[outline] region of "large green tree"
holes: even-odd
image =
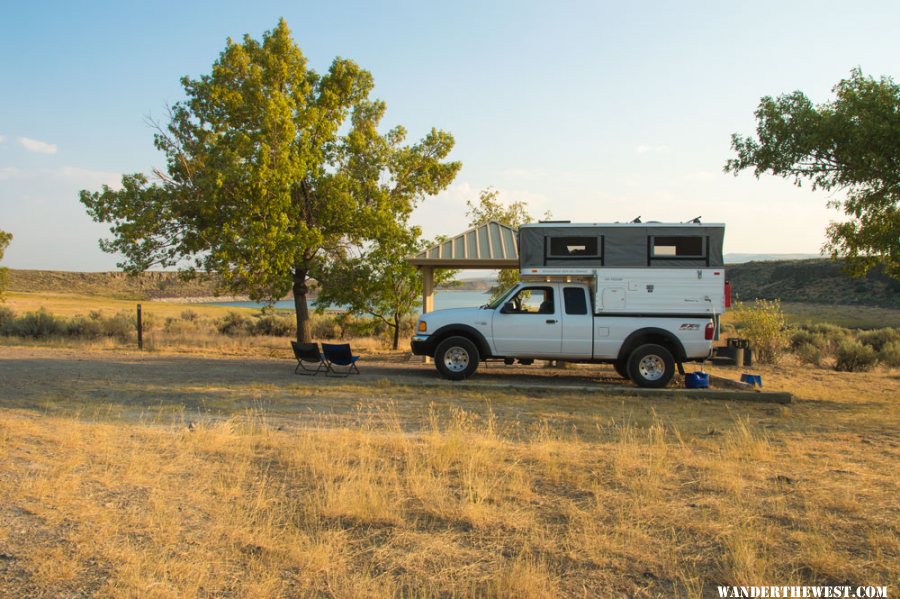
[[[12,234],[0,230],[0,259],[2,261],[6,248],[12,239]],[[6,287],[7,277],[7,269],[4,267],[0,267],[0,301],[4,301],[4,292]]]
[[[825,248],[835,259],[843,258],[851,274],[862,275],[880,263],[889,275],[900,278],[900,97],[900,86],[890,78],[872,79],[855,68],[849,78],[841,81],[833,89],[835,97],[832,101],[816,106],[800,91],[777,97],[762,97],[755,113],[757,124],[756,138],[733,134],[731,143],[737,157],[727,161],[724,171],[736,174],[747,168],[753,168],[756,176],[767,173],[791,179],[799,186],[804,180],[811,181],[813,189],[841,192],[841,198],[830,200],[830,205],[843,210],[849,220],[830,224],[827,233],[828,241]]]
[[[498,190],[489,187],[480,192],[477,203],[470,200],[467,201],[467,214],[470,226],[474,227],[493,221],[518,229],[521,225],[533,222],[534,219],[528,211],[527,203],[523,201],[516,201],[506,205],[500,200]],[[519,269],[501,269],[498,273],[498,284],[490,289],[492,301],[505,291],[518,282],[520,275]],[[550,219],[550,213],[545,213],[545,219]]]
[[[424,196],[437,193],[451,183],[461,164],[445,160],[454,145],[451,134],[433,129],[419,142],[407,145],[405,128],[398,126],[382,134],[378,129],[386,108],[384,102],[371,98],[373,76],[348,59],[336,58],[325,75],[311,70],[283,20],[259,42],[246,35],[241,43],[230,40],[208,74],[196,79],[182,78],[186,99],[172,107],[170,123],[155,135],[155,146],[166,155],[166,171],[156,170],[153,183],[143,174],[124,175],[121,188],[81,192],[81,200],[95,221],[111,223],[112,239],[100,241],[102,249],[126,256],[120,267],[134,273],[155,265],[179,267],[189,274],[203,271],[220,273],[226,290],[248,293],[253,300],[275,301],[293,291],[299,341],[310,339],[307,297],[311,277],[324,289],[330,284],[318,275],[324,257],[341,253],[341,247],[392,234]]]
[[[415,311],[422,299],[423,287],[423,277],[417,267],[410,264],[407,258],[434,244],[420,239],[421,232],[418,227],[399,227],[390,235],[385,235],[371,244],[347,249],[346,254],[325,266],[325,278],[330,284],[319,293],[316,303],[320,309],[332,305],[346,306],[350,312],[369,315],[385,324],[392,332],[392,348],[399,349],[399,339],[404,319]],[[454,277],[455,271],[440,268],[435,273],[435,283],[439,285],[448,283]]]

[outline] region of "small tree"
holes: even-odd
[[[494,221],[516,229],[523,225],[535,221],[527,209],[527,203],[523,201],[518,201],[505,205],[499,200],[499,192],[492,188],[486,188],[480,192],[477,204],[471,201],[467,201],[467,215],[469,219],[469,226],[474,227]],[[498,274],[498,284],[490,289],[492,301],[519,281],[519,269],[501,269]],[[550,218],[550,213],[545,213],[545,218]]]
[[[348,248],[344,256],[331,262],[325,269],[325,276],[331,284],[321,290],[316,300],[317,309],[321,310],[330,305],[345,305],[350,312],[369,315],[385,324],[392,332],[392,349],[398,349],[403,320],[414,312],[422,297],[423,287],[422,275],[416,267],[408,263],[407,259],[431,244],[419,240],[420,231],[417,227],[409,228],[402,227],[367,246]],[[435,270],[435,284],[447,283],[453,276],[454,270]]]
[[[733,134],[732,147],[738,156],[726,162],[724,170],[735,174],[752,167],[757,177],[766,172],[793,180],[799,187],[803,180],[811,181],[813,189],[846,191],[845,198],[829,201],[830,206],[842,209],[849,218],[846,222],[832,223],[827,230],[828,242],[825,247],[834,259],[843,258],[851,274],[861,276],[877,264],[883,264],[887,275],[900,279],[900,116],[900,86],[886,76],[877,81],[854,68],[849,79],[842,80],[833,88],[836,98],[831,102],[816,106],[800,91],[778,97],[763,96],[755,113],[757,124],[756,139]]]
[[[740,335],[748,339],[755,358],[758,362],[769,364],[776,363],[790,344],[790,337],[787,332],[785,318],[781,308],[779,300],[770,301],[757,299],[751,307],[742,302],[737,302],[732,312],[736,321]]]
[[[12,239],[12,234],[0,230],[0,259],[2,261],[6,248]],[[0,267],[0,302],[5,300],[4,294],[6,287],[8,272],[6,267]]]

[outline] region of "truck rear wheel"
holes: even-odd
[[[435,353],[435,364],[441,375],[450,380],[463,380],[469,377],[476,371],[480,359],[478,350],[474,343],[464,337],[455,336],[447,338],[438,344]]]
[[[661,345],[653,344],[646,344],[638,347],[630,354],[627,360],[627,369],[630,379],[640,387],[653,388],[663,388],[673,379],[675,368],[675,361],[670,351]]]

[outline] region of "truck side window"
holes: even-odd
[[[575,315],[583,315],[588,314],[587,304],[584,290],[581,288],[575,288],[567,287],[563,289],[565,312],[566,314]]]
[[[552,288],[546,287],[530,287],[520,290],[511,301],[515,309],[514,313],[553,314],[555,311]]]

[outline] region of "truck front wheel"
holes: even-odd
[[[480,359],[477,347],[468,338],[456,336],[448,338],[439,343],[435,352],[435,364],[441,375],[450,380],[464,380],[473,374],[477,368]]]
[[[632,351],[627,360],[627,369],[630,379],[640,387],[653,388],[663,388],[673,379],[675,368],[675,361],[670,351],[661,345],[653,344],[644,344]]]

